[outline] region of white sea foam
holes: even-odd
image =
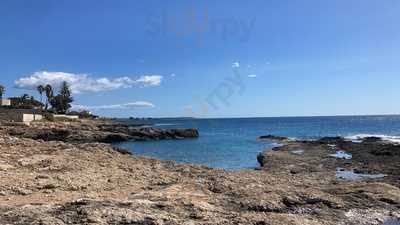
[[[301,139],[294,137],[289,137],[287,138],[291,141],[297,141],[301,140]]]
[[[380,138],[384,141],[392,142],[393,143],[400,144],[400,136],[391,136],[387,135],[373,134],[356,134],[358,135],[353,135],[345,137],[345,139],[355,142],[363,142],[361,141],[365,138],[372,137]]]
[[[333,154],[328,155],[334,157],[341,159],[352,159],[352,154],[348,153],[344,151],[337,151],[335,152],[337,153]]]
[[[357,180],[365,178],[368,179],[374,179],[383,178],[387,175],[383,174],[369,174],[355,173],[354,170],[348,170],[341,168],[337,168],[336,171],[336,177],[348,180]]]
[[[179,124],[165,123],[157,123],[152,126],[174,126]]]
[[[299,150],[295,150],[291,151],[292,153],[298,155],[302,155],[304,152],[304,150],[300,149]]]
[[[273,142],[272,144],[271,142],[271,146],[274,148],[276,147],[280,147],[284,146],[284,144],[275,142]]]

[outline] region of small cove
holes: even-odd
[[[260,136],[270,134],[299,139],[314,139],[326,136],[338,136],[347,137],[362,134],[375,134],[384,135],[388,137],[400,137],[400,116],[340,116],[336,117],[287,117],[265,118],[237,118],[203,119],[184,118],[137,120],[121,119],[116,121],[128,124],[145,124],[148,126],[154,126],[158,128],[198,128],[201,137],[194,139],[153,141],[147,142],[125,142],[117,144],[118,147],[122,147],[130,150],[135,154],[142,155],[165,160],[172,160],[179,163],[186,163],[206,165],[210,167],[227,169],[228,170],[235,170],[258,167],[257,158],[257,154],[267,149],[279,146],[279,144],[268,141],[260,141],[256,139]],[[349,158],[349,156],[336,153],[334,157],[343,158]],[[331,146],[334,154],[336,146]]]

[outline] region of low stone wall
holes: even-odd
[[[19,122],[23,122],[23,114],[19,113],[5,112],[0,112],[0,120],[3,121],[8,121]]]
[[[64,118],[68,119],[75,120],[79,119],[79,116],[75,115],[65,115],[61,114],[63,115],[54,115],[54,118]]]
[[[0,119],[1,121],[20,122],[30,122],[43,119],[43,117],[41,114],[34,110],[14,109],[0,109]]]

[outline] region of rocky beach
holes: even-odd
[[[171,139],[195,138],[200,135],[196,129],[172,129],[134,128],[108,121],[85,120],[78,122],[35,122],[28,125],[20,123],[3,123],[0,128],[0,224],[29,225],[104,224],[201,224],[308,225],[326,224],[359,225],[391,225],[400,223],[400,146],[377,138],[366,138],[355,143],[339,137],[329,137],[311,141],[294,140],[270,135],[259,137],[260,141],[280,142],[280,146],[254,156],[261,168],[236,171],[228,171],[196,165],[179,164],[135,155],[123,149],[113,147],[110,143],[129,140],[140,141]]]

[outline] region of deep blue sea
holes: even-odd
[[[400,142],[400,116],[340,116],[336,117],[300,117],[256,118],[200,119],[155,119],[142,121],[130,120],[119,120],[120,122],[129,123],[145,122],[151,124],[155,127],[164,128],[198,128],[201,136],[197,139],[171,140],[144,142],[125,142],[117,145],[129,149],[135,154],[143,155],[166,160],[171,160],[181,163],[187,163],[200,164],[212,167],[234,170],[246,168],[254,168],[258,166],[256,158],[257,154],[266,149],[273,147],[276,143],[257,141],[258,136],[270,134],[295,138],[300,139],[313,139],[325,136],[342,136],[350,139],[354,139],[365,136],[379,136],[393,141]]]

